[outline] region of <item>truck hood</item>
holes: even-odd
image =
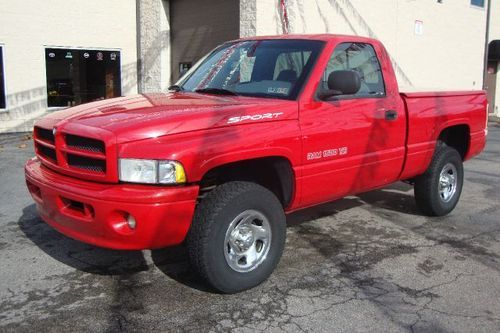
[[[181,92],[167,93],[145,94],[128,97],[117,98],[85,104],[49,114],[39,122],[40,126],[49,127],[64,126],[67,122],[91,128],[98,128],[112,132],[116,134],[118,143],[127,142],[184,132],[250,123],[284,120],[298,118],[298,105],[296,101],[236,96],[224,96]]]

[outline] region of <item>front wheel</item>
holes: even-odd
[[[426,215],[433,216],[442,216],[448,214],[454,209],[458,202],[461,194],[463,183],[463,165],[461,157],[456,150],[444,144],[439,144],[435,151],[434,156],[428,168],[424,174],[416,178],[414,192],[417,205]]]
[[[284,248],[286,233],[286,225],[284,211],[279,201],[274,194],[265,188],[254,183],[244,182],[231,182],[219,186],[207,195],[199,204],[196,210],[192,225],[187,238],[187,245],[191,263],[200,275],[216,290],[225,293],[234,293],[254,287],[267,279],[278,263]]]

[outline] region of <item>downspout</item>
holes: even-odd
[[[280,0],[279,2],[279,6],[281,17],[281,22],[283,34],[288,34],[289,32],[289,20],[288,15],[287,0]]]
[[[491,12],[491,1],[494,1],[492,0],[488,0],[486,18],[486,23],[485,44],[484,53],[483,80],[483,90],[487,89],[486,84],[486,79],[488,67],[488,63],[489,35],[490,26]]]
[[[137,92],[140,94],[144,93],[142,84],[143,80],[142,62],[141,49],[142,49],[141,42],[141,7],[140,0],[137,0],[136,3],[136,53],[137,61],[136,65],[137,77]]]

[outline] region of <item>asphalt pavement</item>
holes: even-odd
[[[0,135],[0,332],[44,331],[57,332],[99,332],[140,331],[179,332],[183,331],[294,332],[500,332],[500,126],[491,122],[487,148],[480,156],[465,164],[465,184],[460,203],[450,215],[442,218],[429,218],[421,215],[415,205],[412,187],[403,183],[289,215],[286,248],[278,268],[268,281],[255,289],[234,295],[222,295],[211,292],[190,270],[185,250],[182,246],[158,251],[111,251],[87,245],[63,236],[41,221],[25,186],[22,164],[33,155],[32,143],[25,134]]]

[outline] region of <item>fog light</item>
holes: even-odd
[[[136,227],[136,222],[135,218],[131,215],[129,214],[127,217],[127,221],[128,225],[131,229],[135,229]]]

